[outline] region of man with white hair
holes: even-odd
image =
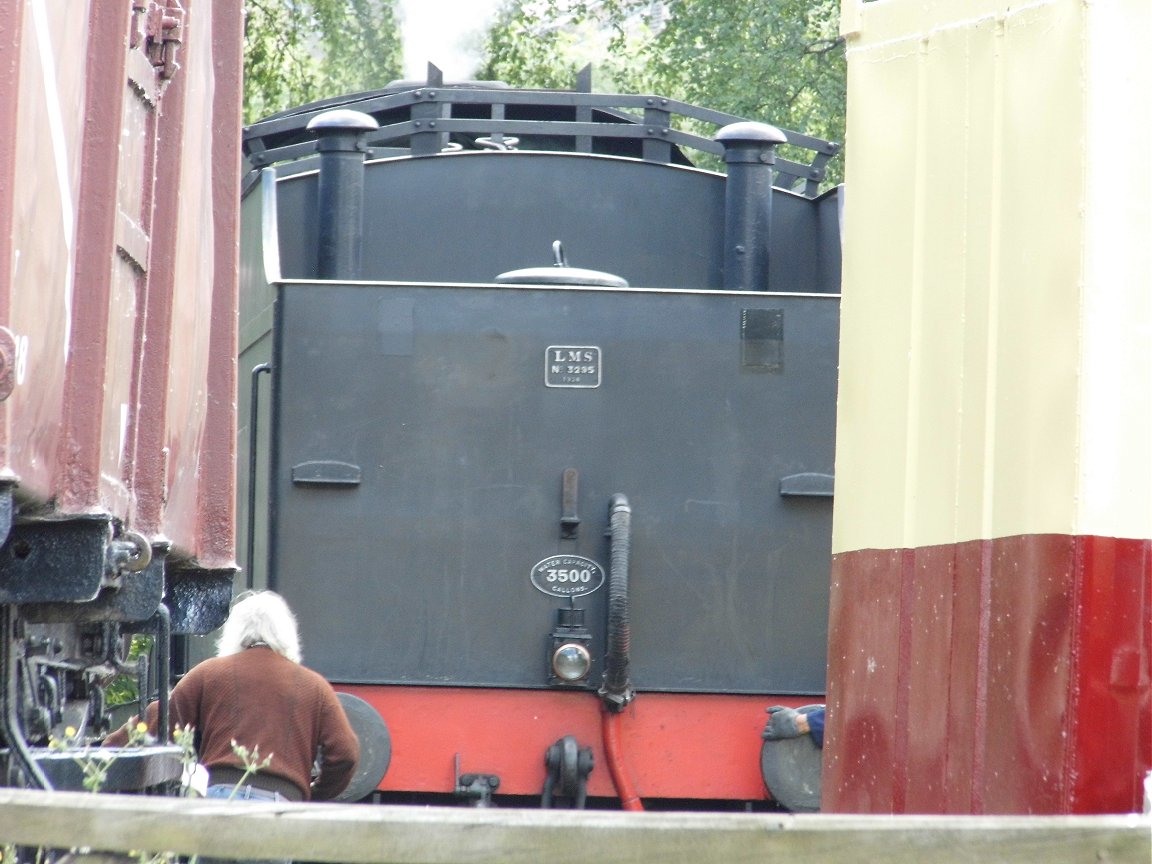
[[[169,702],[172,728],[189,725],[194,729],[199,760],[209,771],[208,796],[275,800],[332,800],[344,790],[354,774],[359,756],[359,742],[333,689],[323,677],[302,665],[296,619],[284,599],[273,591],[244,594],[235,604],[222,630],[215,656],[194,666],[173,688]],[[249,775],[239,748],[271,758],[267,765]],[[127,742],[129,725],[109,735],[104,744],[121,745]],[[150,733],[157,735],[158,711],[154,702],[146,713]],[[314,782],[311,776],[314,765],[320,765]]]

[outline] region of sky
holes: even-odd
[[[479,59],[467,51],[466,40],[470,35],[482,32],[501,0],[401,0],[399,6],[403,17],[402,26],[404,38],[404,76],[408,79],[425,79],[429,61],[443,70],[445,81],[471,78]]]

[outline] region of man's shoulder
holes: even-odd
[[[235,667],[246,668],[253,672],[279,679],[295,679],[298,687],[302,682],[314,688],[333,689],[327,679],[320,673],[306,666],[269,649],[245,650],[236,654],[214,657],[203,660],[189,671],[188,675],[195,674],[209,678]]]
[[[227,665],[228,657],[209,657],[200,661],[190,668],[180,679],[185,680],[190,679],[195,680],[200,678],[209,677]]]
[[[243,662],[266,668],[270,674],[277,674],[288,675],[314,683],[321,683],[328,686],[327,680],[318,672],[306,666],[269,649],[241,652],[244,657]]]
[[[321,686],[331,690],[331,685],[327,679],[320,673],[302,664],[296,664],[299,670],[300,674],[317,686]]]
[[[319,672],[301,664],[294,664],[297,668],[298,681],[303,682],[319,698],[326,702],[337,703],[338,699],[335,689],[329,680]]]

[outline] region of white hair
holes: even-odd
[[[277,653],[297,663],[301,662],[300,643],[296,619],[283,597],[273,591],[259,591],[243,594],[237,599],[223,627],[217,645],[217,656],[226,656],[236,654],[258,643],[265,644]]]

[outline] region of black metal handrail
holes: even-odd
[[[487,149],[518,138],[511,149],[631,155],[648,161],[694,165],[693,153],[721,157],[724,148],[710,136],[714,131],[746,118],[654,95],[603,94],[577,91],[511,89],[494,82],[444,85],[433,66],[428,84],[398,82],[384,89],[316,102],[262,120],[244,130],[244,151],[253,169],[314,155],[316,137],[307,127],[312,118],[338,107],[360,111],[375,117],[381,128],[364,136],[369,158],[394,155],[435,155],[450,149]],[[783,128],[793,155],[808,151],[808,162],[784,157],[777,159],[775,185],[813,197],[819,193],[829,160],[839,153],[842,145]]]

